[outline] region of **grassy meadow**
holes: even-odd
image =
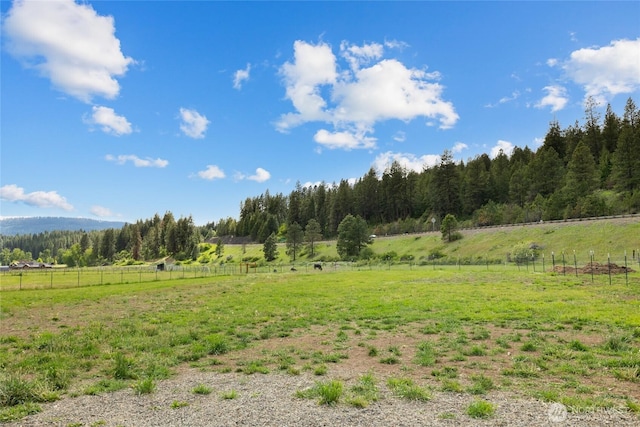
[[[362,407],[379,398],[374,384],[382,382],[398,397],[427,401],[434,392],[467,393],[489,401],[492,390],[499,390],[565,404],[571,412],[612,408],[640,413],[640,272],[618,275],[606,280],[509,266],[437,267],[416,264],[399,268],[341,266],[320,271],[309,269],[270,269],[260,273],[207,275],[163,276],[148,282],[132,280],[66,288],[7,290],[4,283],[0,298],[0,421],[12,420],[40,410],[43,402],[86,394],[100,394],[129,387],[135,393],[153,393],[156,383],[173,375],[185,366],[220,373],[301,375],[306,372],[318,377],[317,389],[300,391],[300,398],[318,398],[321,403],[341,403]],[[514,229],[515,236],[502,236],[500,230],[485,235],[485,244],[471,233],[441,251],[463,254],[463,247],[472,246],[475,251],[496,254],[526,239],[549,248],[573,246],[554,239],[566,232],[587,250],[604,251],[633,247],[628,235],[639,226],[632,222],[618,240],[616,228],[584,240],[577,229],[535,227],[541,234],[533,236],[532,228]],[[420,257],[417,247],[435,236],[425,235],[378,239],[374,244],[386,252],[411,251]],[[360,381],[348,390],[343,372],[358,372]]]

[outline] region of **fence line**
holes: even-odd
[[[163,271],[148,266],[120,267],[60,268],[29,270],[12,270],[0,273],[0,291],[81,287],[102,285],[136,283],[220,276],[234,276],[250,274],[313,272],[317,274],[328,272],[376,270],[388,270],[401,271],[405,270],[511,271],[568,276],[588,276],[592,282],[598,281],[612,283],[612,277],[624,275],[625,283],[629,284],[629,274],[635,280],[634,272],[640,271],[640,251],[634,249],[630,255],[626,252],[613,257],[609,254],[598,256],[591,251],[586,254],[577,252],[544,253],[536,258],[525,259],[517,263],[504,260],[494,260],[479,258],[473,260],[463,259],[423,259],[418,261],[356,262],[321,262],[322,272],[313,267],[320,262],[266,264],[262,265],[253,263],[195,266],[169,266]]]

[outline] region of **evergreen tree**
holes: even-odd
[[[593,157],[595,162],[598,163],[600,154],[601,154],[603,147],[603,140],[599,123],[600,119],[600,115],[597,111],[598,104],[593,97],[589,97],[586,102],[586,110],[585,112],[586,116],[585,131],[583,137],[585,143],[589,148]]]
[[[311,219],[307,224],[305,231],[305,240],[307,243],[311,258],[315,255],[315,243],[321,239],[322,237],[320,225],[315,219]]]
[[[222,239],[220,237],[216,243],[215,254],[217,258],[221,258],[223,256],[224,252],[224,243]]]
[[[442,221],[441,226],[442,239],[448,242],[453,241],[458,224],[457,220],[455,216],[451,214],[447,214]]]
[[[432,183],[433,205],[438,215],[443,216],[449,213],[456,214],[460,212],[461,208],[460,190],[461,186],[461,182],[460,175],[454,162],[452,153],[446,149],[441,157],[439,165],[435,168]]]
[[[107,229],[104,233],[101,243],[100,252],[100,256],[104,259],[109,262],[113,262],[115,257],[116,252],[115,239],[115,229]]]
[[[366,221],[360,217],[355,217],[349,214],[341,221],[338,227],[338,239],[336,244],[338,255],[343,259],[358,257],[362,248],[371,242]]]
[[[465,208],[464,210],[468,215],[483,206],[488,200],[489,171],[487,169],[485,160],[481,155],[468,162],[465,172],[463,182],[463,200]]]
[[[502,149],[501,149],[496,157],[493,159],[490,170],[490,196],[493,201],[499,204],[507,202],[509,195],[510,173],[509,159]]]
[[[602,132],[603,146],[603,150],[606,150],[610,154],[614,153],[616,149],[621,127],[621,122],[619,118],[615,114],[612,109],[610,104],[608,104],[605,115],[603,128]]]
[[[594,159],[589,148],[584,141],[581,141],[573,152],[571,160],[568,165],[565,187],[564,186],[565,193],[569,199],[574,202],[581,198],[586,196],[590,193],[598,188],[599,182],[596,166]]]
[[[634,132],[631,126],[625,122],[618,141],[616,150],[613,156],[612,172],[616,190],[629,192],[640,191],[640,132]]]
[[[546,150],[552,148],[556,152],[560,159],[564,158],[566,154],[566,142],[561,129],[558,121],[554,119],[550,124],[550,128],[545,136],[542,149]],[[538,152],[541,150],[539,148]]]
[[[562,188],[565,171],[565,167],[561,158],[554,148],[545,144],[536,153],[534,158],[527,168],[527,174],[529,177],[529,200],[539,194],[546,197],[555,192],[558,188]]]
[[[297,253],[302,243],[303,243],[304,235],[303,231],[300,225],[296,221],[288,226],[287,231],[286,244],[287,250],[287,254],[293,258],[291,259],[295,262]]]
[[[276,259],[278,255],[276,233],[271,233],[264,242],[263,247],[263,252],[266,262],[270,262]]]

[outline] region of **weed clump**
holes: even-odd
[[[495,414],[496,406],[488,401],[482,400],[476,400],[470,404],[467,408],[467,415],[473,418],[489,418]]]
[[[411,379],[405,378],[388,378],[387,384],[393,393],[395,395],[401,398],[409,400],[427,401],[431,399],[431,393],[425,388],[421,387],[413,382]]]
[[[317,382],[312,388],[305,390],[296,392],[296,397],[313,399],[317,397],[319,404],[330,405],[337,404],[343,392],[343,382],[336,380],[332,380],[325,382]]]

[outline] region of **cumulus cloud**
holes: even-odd
[[[180,108],[179,115],[181,121],[180,128],[185,135],[195,139],[199,139],[203,138],[210,122],[205,116],[193,109]]]
[[[259,182],[259,183],[264,182],[270,179],[271,178],[271,174],[266,170],[262,168],[258,167],[253,175],[247,177],[248,180]]]
[[[410,171],[421,172],[426,168],[434,167],[440,160],[440,155],[428,155],[418,156],[408,153],[394,153],[389,151],[380,154],[375,158],[372,165],[378,174],[380,175],[391,166],[394,161],[400,164],[404,168]]]
[[[577,50],[571,53],[570,58],[563,63],[562,67],[566,74],[576,83],[582,86],[585,91],[585,98],[592,97],[599,103],[604,103],[609,99],[619,94],[628,94],[640,89],[640,38],[633,40],[625,39],[612,41],[609,46],[585,48]]]
[[[442,98],[444,87],[440,82],[440,73],[413,68],[408,68],[397,59],[384,59],[384,48],[391,46],[374,43],[357,46],[343,42],[340,47],[341,56],[348,66],[346,70],[340,72],[338,60],[327,43],[312,44],[299,40],[294,43],[294,62],[286,62],[280,69],[286,89],[286,98],[291,101],[295,111],[282,115],[276,124],[278,131],[286,132],[297,126],[311,122],[320,122],[332,125],[332,130],[321,129],[316,134],[315,141],[330,148],[354,149],[359,148],[372,148],[376,141],[371,135],[375,130],[375,123],[393,119],[408,122],[421,116],[430,124],[435,121],[443,129],[452,127],[459,118],[452,104]]]
[[[498,156],[501,150],[506,156],[510,157],[515,147],[512,143],[504,140],[499,140],[496,145],[491,148],[490,153],[490,159],[494,159]]]
[[[557,85],[552,85],[542,88],[548,94],[535,104],[535,108],[544,108],[550,105],[552,113],[561,110],[565,107],[568,102],[568,98],[566,90],[564,87]]]
[[[314,136],[314,141],[322,146],[331,149],[343,149],[348,150],[360,148],[373,148],[376,144],[376,139],[372,137],[368,137],[363,133],[353,133],[348,131],[336,132],[331,132],[321,128]]]
[[[124,75],[134,60],[123,55],[119,41],[115,36],[114,19],[110,16],[100,16],[89,4],[78,4],[71,0],[22,0],[14,1],[3,22],[3,27],[8,51],[27,67],[35,69],[43,76],[49,79],[57,89],[84,102],[89,102],[94,95],[112,99],[119,95],[120,87],[116,77]]]
[[[207,165],[206,169],[197,173],[198,176],[203,179],[208,180],[221,179],[226,177],[224,171],[215,165]]]
[[[158,158],[154,159],[148,157],[143,159],[135,155],[122,155],[114,156],[110,154],[104,156],[106,160],[122,165],[128,162],[132,162],[135,167],[149,167],[164,168],[170,163],[166,160]]]
[[[242,84],[244,81],[249,79],[250,75],[251,65],[249,64],[248,63],[246,69],[242,70],[238,70],[234,73],[234,77],[233,86],[235,89],[239,90],[242,88]]]
[[[272,175],[268,171],[260,167],[256,169],[255,174],[248,176],[240,172],[236,172],[234,175],[234,179],[237,181],[245,180],[249,180],[261,183],[266,181],[270,179]]]
[[[383,45],[376,43],[366,44],[362,46],[351,45],[346,42],[341,42],[340,49],[342,55],[347,61],[349,63],[352,70],[357,71],[362,65],[367,64],[382,57],[384,50]]]
[[[105,207],[97,205],[95,205],[90,208],[90,213],[95,216],[104,218],[105,217],[112,217],[114,216],[113,212],[109,209]]]
[[[100,125],[103,132],[117,136],[126,135],[132,133],[132,127],[130,122],[123,116],[117,115],[112,108],[101,106],[92,106],[92,116],[84,121],[90,124]]]
[[[0,187],[0,199],[10,202],[21,202],[27,205],[44,208],[59,208],[68,211],[73,210],[73,206],[67,202],[66,198],[60,195],[55,191],[37,191],[29,193],[25,193],[24,189],[14,184],[11,184]]]
[[[460,153],[464,150],[468,148],[468,145],[464,143],[460,142],[456,142],[453,147],[451,151],[455,154]]]

